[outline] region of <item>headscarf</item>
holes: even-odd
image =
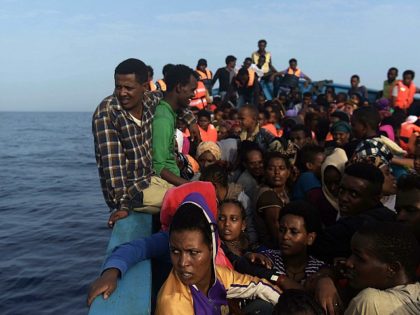
[[[335,123],[334,124],[331,128],[331,131],[332,133],[339,132],[351,133],[351,128],[350,124],[344,121],[339,121]]]
[[[209,141],[205,142],[201,142],[198,146],[196,151],[196,155],[197,159],[204,153],[207,151],[209,151],[214,156],[216,160],[220,160],[221,158],[221,152],[220,148],[216,143]]]
[[[324,179],[324,175],[325,171],[328,166],[332,166],[336,168],[340,172],[341,176],[344,174],[345,165],[348,159],[346,153],[343,149],[339,148],[335,148],[331,154],[327,156],[323,163],[321,167],[321,172],[322,190],[325,196],[328,201],[337,211],[339,210],[338,199],[330,192],[325,184]]]

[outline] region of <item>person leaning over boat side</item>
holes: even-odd
[[[165,181],[155,176],[152,167],[152,133],[151,129],[154,112],[159,100],[162,96],[161,92],[148,92],[148,73],[147,66],[140,60],[131,58],[122,62],[116,67],[114,75],[115,81],[115,89],[113,95],[106,97],[95,110],[92,119],[92,130],[94,138],[95,154],[101,185],[105,200],[111,210],[115,210],[111,215],[107,223],[111,228],[116,221],[127,216],[130,210],[139,206],[153,205],[159,206],[166,190],[170,185]],[[189,123],[195,137],[199,138],[198,130],[195,119],[191,113],[185,113],[184,117]]]

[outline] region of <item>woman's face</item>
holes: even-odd
[[[293,215],[291,214],[287,214],[281,218],[279,225],[279,247],[281,251],[283,256],[293,256],[302,254],[306,253],[306,249],[308,245],[312,245],[315,238],[315,233],[308,233],[305,227],[304,219],[300,216]]]
[[[325,170],[324,171],[324,183],[329,192],[335,197],[338,198],[340,181],[341,181],[341,174],[338,170],[338,169],[333,166],[327,166]]]
[[[356,233],[353,237],[351,243],[352,255],[346,260],[346,266],[348,269],[348,275],[351,287],[358,289],[363,289],[369,287],[379,289],[386,289],[387,285],[386,281],[390,277],[388,272],[389,268],[388,264],[381,261],[374,255],[372,248],[372,241],[366,237]]]
[[[198,158],[198,162],[200,167],[200,169],[204,169],[206,167],[215,163],[216,161],[216,157],[209,151],[205,151],[205,152],[201,154]]]
[[[227,203],[222,206],[219,212],[218,223],[218,231],[221,239],[225,241],[238,241],[242,232],[245,228],[245,221],[242,217],[241,210],[236,204],[231,203]]]
[[[345,132],[341,131],[337,131],[333,133],[333,138],[339,146],[343,146],[347,144],[349,141],[350,137],[350,133]]]
[[[265,177],[268,184],[272,187],[284,187],[290,175],[290,170],[288,169],[286,164],[283,158],[273,158],[269,160],[267,167],[265,171]]]
[[[388,165],[383,165],[379,168],[384,176],[384,182],[382,188],[382,194],[385,196],[395,195],[397,192],[397,182],[395,177],[392,173]]]
[[[174,270],[176,274],[184,285],[197,285],[200,291],[207,291],[210,286],[212,275],[212,251],[208,244],[204,243],[204,238],[202,232],[197,230],[185,230],[183,231],[175,231],[171,233],[170,240],[170,255]]]

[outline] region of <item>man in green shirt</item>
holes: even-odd
[[[152,145],[153,149],[152,153],[153,167],[157,175],[171,184],[178,186],[189,181],[180,177],[180,171],[176,162],[174,141],[175,143],[176,112],[188,106],[191,99],[197,86],[197,79],[194,70],[184,65],[176,65],[170,70],[165,78],[167,89],[166,93],[164,97],[157,106],[152,127]]]

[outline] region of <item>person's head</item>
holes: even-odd
[[[221,150],[219,146],[214,142],[210,141],[205,141],[207,142],[201,142],[198,146],[196,152],[196,158],[201,170],[208,166],[213,164],[220,160],[221,158]]]
[[[164,80],[167,74],[174,65],[172,64],[166,64],[162,69],[162,73],[164,78]]]
[[[258,112],[254,105],[246,104],[240,108],[238,115],[238,118],[240,122],[242,129],[242,130],[251,132],[252,131],[256,128],[258,119]]]
[[[153,80],[154,72],[153,68],[149,65],[147,65],[148,73],[148,81],[152,81]]]
[[[201,170],[200,181],[210,182],[214,185],[216,192],[217,200],[222,201],[224,197],[222,191],[228,187],[228,173],[226,169],[221,165],[215,163],[208,166]]]
[[[356,75],[352,75],[350,81],[352,89],[353,88],[357,88],[360,82],[360,78],[359,76],[355,74]]]
[[[346,265],[349,269],[350,286],[357,289],[373,288],[383,290],[397,286],[413,282],[415,278],[416,269],[419,263],[420,252],[419,248],[419,244],[413,234],[402,225],[397,223],[384,222],[371,225],[363,225],[354,235],[351,242],[352,254],[346,261]]]
[[[245,58],[245,59],[243,63],[243,67],[246,69],[249,69],[251,67],[252,63],[252,59],[249,57]]]
[[[206,70],[207,66],[207,60],[205,59],[199,59],[197,65],[197,70],[204,71]]]
[[[237,60],[235,56],[231,55],[228,55],[225,59],[226,66],[229,68],[233,69],[236,65],[236,60]]]
[[[351,127],[349,123],[343,121],[339,121],[335,123],[334,123],[332,127],[331,128],[331,132],[333,136],[334,141],[336,142],[338,146],[342,147],[348,143],[350,139],[351,131]]]
[[[218,141],[225,139],[229,137],[229,128],[224,124],[220,124],[217,132],[218,138],[217,136]]]
[[[258,47],[259,51],[265,51],[265,49],[267,45],[267,41],[264,39],[262,39],[258,41]]]
[[[186,121],[184,119],[178,118],[177,121],[177,127],[180,131],[185,132],[186,128],[187,130],[188,125]]]
[[[210,126],[211,120],[211,114],[209,111],[202,109],[204,110],[200,110],[197,115],[198,125],[203,129],[206,131],[207,131],[209,124]]]
[[[316,209],[309,203],[305,201],[292,201],[284,206],[279,217],[279,248],[281,251],[283,256],[299,256],[307,254],[307,248],[313,244],[317,235],[321,230],[321,223]]]
[[[403,74],[403,81],[404,85],[409,86],[413,80],[415,76],[415,72],[411,70],[405,70]]]
[[[273,310],[273,315],[324,315],[325,313],[323,309],[315,300],[311,295],[303,290],[295,289],[288,289],[283,292]]]
[[[115,69],[114,75],[115,83],[115,88],[114,93],[117,98],[120,105],[126,110],[132,110],[142,105],[144,94],[148,87],[148,73],[147,66],[141,60],[130,58],[120,63]]]
[[[322,181],[323,189],[324,193],[328,200],[332,200],[336,204],[338,197],[340,184],[344,171],[345,164],[348,160],[346,153],[343,149],[337,148],[333,152],[326,157],[321,168],[322,174]]]
[[[197,88],[197,78],[194,70],[184,65],[179,64],[172,67],[167,74],[165,80],[167,87],[166,96],[173,97],[175,102],[176,102],[175,106],[179,108],[183,108],[188,107],[190,101],[194,96],[195,89]]]
[[[354,111],[351,120],[351,124],[353,133],[356,138],[361,139],[365,138],[368,136],[375,135],[379,127],[381,120],[379,113],[377,109],[373,107],[361,107]]]
[[[310,130],[315,132],[319,130],[318,129],[320,118],[321,118],[319,113],[317,112],[309,112],[305,115],[304,122],[305,126],[310,129]]]
[[[302,101],[303,105],[310,106],[308,105],[312,104],[312,93],[308,92],[304,92],[306,93],[303,93],[303,97]]]
[[[348,99],[348,98],[347,94],[343,92],[339,92],[336,97],[337,104],[338,103],[345,103]]]
[[[330,114],[330,121],[331,125],[339,121],[343,121],[349,123],[350,123],[350,119],[348,114],[342,111],[338,111],[338,110]]]
[[[299,168],[302,172],[311,172],[315,174],[319,178],[321,178],[321,167],[326,157],[323,148],[317,145],[313,144],[307,144],[299,151],[297,159],[298,159],[297,164]]]
[[[258,114],[258,122],[260,126],[263,126],[269,122],[270,118],[270,112],[269,112],[266,110],[260,110]]]
[[[237,241],[241,239],[241,235],[244,233],[246,226],[246,215],[245,210],[241,202],[235,199],[226,199],[221,202],[218,207],[218,230],[220,237],[223,241]]]
[[[297,66],[297,60],[295,58],[291,58],[289,61],[289,65],[291,69],[296,70]]]
[[[388,163],[382,163],[379,168],[382,173],[384,177],[384,182],[382,188],[382,195],[385,196],[395,195],[397,192],[397,182],[395,177]]]
[[[301,148],[305,145],[311,143],[312,139],[310,130],[302,124],[297,124],[293,126],[292,125],[290,132],[289,137],[292,142],[300,149]]]
[[[373,208],[379,204],[381,196],[382,188],[384,181],[384,177],[381,171],[373,165],[366,163],[357,162],[346,167],[340,185],[338,199],[340,212],[341,216],[354,216]]]
[[[235,78],[235,80],[239,87],[247,87],[247,86],[249,79],[249,73],[247,68],[243,67],[238,71],[238,72]]]
[[[242,159],[242,164],[245,168],[253,177],[257,179],[261,178],[264,173],[264,168],[263,153],[259,147],[254,143],[249,141],[245,141],[241,143],[240,155]]]
[[[416,174],[411,174],[409,175],[400,177],[398,181],[398,188],[395,208],[398,214],[396,220],[408,226],[415,235],[419,241],[420,239],[420,175]]]
[[[196,285],[200,291],[207,292],[213,276],[213,262],[215,258],[216,251],[217,237],[215,233],[215,220],[211,212],[200,204],[193,201],[189,202],[184,201],[179,207],[173,218],[169,231],[169,235],[170,255],[174,271],[182,283],[187,286],[192,285]]]
[[[398,76],[398,69],[394,67],[392,67],[388,70],[387,74],[387,78],[389,82],[393,82]]]
[[[264,161],[264,178],[267,185],[273,188],[284,188],[290,176],[291,172],[291,167],[290,160],[284,155],[278,152],[270,152],[266,157]]]

